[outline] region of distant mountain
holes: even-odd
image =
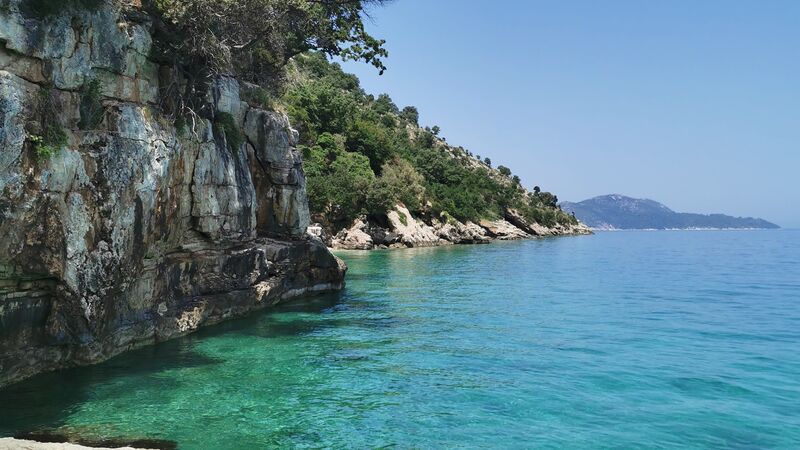
[[[578,219],[593,229],[607,230],[620,229],[773,229],[780,227],[763,219],[734,217],[722,214],[709,214],[679,213],[656,201],[645,199],[638,199],[615,194],[596,197],[576,203],[564,202],[560,204],[564,210],[575,214]]]

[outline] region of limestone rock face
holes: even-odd
[[[441,240],[432,227],[413,217],[406,207],[402,205],[397,205],[394,210],[390,211],[387,215],[391,228],[399,237],[399,242],[408,247],[418,247],[433,246],[441,244]]]
[[[43,19],[24,15],[23,0],[11,0],[7,9],[0,8],[0,385],[46,370],[99,361],[130,348],[188,333],[203,325],[235,317],[300,294],[341,288],[346,267],[317,240],[306,237],[309,215],[301,159],[295,147],[298,137],[283,114],[253,108],[240,100],[237,80],[222,77],[209,86],[209,118],[196,120],[181,132],[159,112],[159,68],[147,58],[152,42],[147,17],[111,1],[94,12],[72,12]],[[35,138],[45,127],[37,110],[44,96],[58,112],[52,116],[68,141],[49,157],[37,156]],[[85,83],[99,81],[101,117],[97,125],[80,127]],[[228,113],[244,133],[237,149],[213,117]]]
[[[513,209],[508,209],[505,214],[506,221],[527,233],[534,236],[547,236],[570,235],[588,235],[593,233],[585,224],[581,223],[574,225],[567,225],[557,224],[552,227],[546,227],[537,223],[530,223],[517,211]]]
[[[350,228],[341,230],[337,235],[333,237],[332,247],[337,249],[354,250],[370,250],[375,246],[372,236],[370,235],[368,226],[363,220],[357,219]]]
[[[488,243],[492,240],[487,234],[485,229],[470,221],[463,223],[453,220],[443,224],[439,223],[435,224],[436,233],[442,239],[457,244],[473,244]]]
[[[481,220],[479,223],[487,232],[489,236],[496,239],[503,240],[508,240],[521,239],[530,237],[530,235],[507,221],[501,219],[499,220]]]

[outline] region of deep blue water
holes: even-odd
[[[441,248],[341,253],[351,267],[345,292],[204,330],[192,336],[122,355],[104,364],[40,376],[0,392],[0,435],[41,428],[60,428],[94,436],[163,438],[177,441],[181,448],[531,448],[800,449],[800,231],[634,232],[600,233],[594,236]]]

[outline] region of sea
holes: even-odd
[[[349,266],[346,289],[342,293],[306,298],[247,318],[209,327],[189,336],[120,355],[102,364],[40,375],[0,391],[0,437],[45,431],[92,439],[161,439],[183,449],[350,448],[651,449],[800,449],[800,230],[747,231],[633,231],[466,246],[337,253]]]

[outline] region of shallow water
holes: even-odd
[[[43,375],[0,392],[0,436],[44,428],[61,428],[96,437],[150,437],[177,441],[181,449],[267,448],[271,447],[398,448],[665,448],[800,449],[800,231],[636,232],[600,233],[594,236],[430,249],[342,253],[351,268],[345,292],[203,330],[191,336],[122,355],[100,365]]]

